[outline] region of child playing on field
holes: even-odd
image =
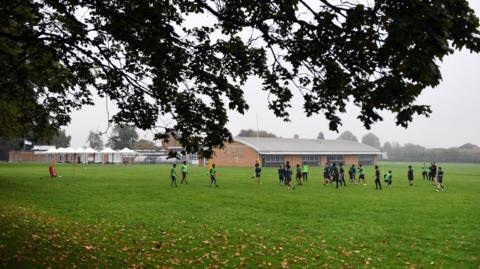
[[[284,170],[284,166],[282,165],[281,164],[278,170],[279,182],[280,185],[284,185],[284,179],[285,181],[284,173],[285,175]]]
[[[174,187],[178,187],[176,181],[177,174],[176,173],[176,164],[173,164],[173,165],[171,169],[171,186],[172,188],[174,184],[176,186]]]
[[[428,168],[427,168],[425,163],[424,162],[422,170],[422,174],[423,180],[429,179],[428,178]]]
[[[187,180],[188,166],[186,161],[183,161],[183,164],[181,168],[182,176],[181,184],[183,184],[184,181],[186,185],[187,184],[188,184]]]
[[[378,165],[376,165],[375,168],[375,181],[376,189],[380,189],[381,190],[382,188],[380,180],[380,171]]]
[[[353,163],[349,170],[350,181],[353,183],[357,184],[356,179],[356,169],[354,164]]]
[[[292,176],[292,172],[291,167],[289,161],[287,161],[285,167],[284,173],[285,179],[285,183],[288,187],[288,189],[291,189],[292,187],[291,182]]]
[[[309,166],[306,161],[305,163],[304,161],[302,168],[303,181],[305,182],[308,181]]]
[[[438,170],[437,186],[437,190],[436,190],[437,192],[441,190],[442,191],[446,190],[445,189],[445,187],[443,185],[443,179],[444,173],[441,167],[439,167]]]
[[[414,176],[414,172],[412,166],[408,166],[408,168],[407,177],[409,182],[409,186],[413,186]]]
[[[255,181],[257,184],[261,184],[261,168],[258,162],[256,162],[255,165]]]
[[[324,168],[324,181],[323,185],[326,186],[327,183],[330,183],[330,168],[328,162],[327,162]]]
[[[57,173],[53,162],[52,160],[50,167],[49,165],[49,171],[50,177],[57,177]]]
[[[301,168],[299,164],[297,164],[296,167],[296,176],[297,186],[300,185],[301,187],[302,183],[302,172]]]
[[[346,187],[346,183],[345,178],[343,165],[341,162],[339,165],[339,177],[340,185],[344,184],[342,185],[345,187]]]
[[[361,180],[363,183],[363,185],[367,185],[365,181],[365,174],[364,169],[362,165],[361,163],[359,166],[359,184]]]
[[[212,184],[214,184],[216,188],[217,186],[218,188],[216,177],[216,168],[215,164],[212,164],[212,168],[209,170],[209,174],[210,176],[211,182],[210,186],[212,186]]]
[[[392,172],[390,169],[389,171],[384,177],[384,179],[387,184],[387,186],[391,186],[392,184],[392,178],[393,180]]]

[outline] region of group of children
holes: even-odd
[[[302,186],[303,182],[308,182],[309,166],[307,162],[303,163],[301,167],[300,164],[296,164],[295,173],[296,185],[292,185],[292,178],[293,172],[289,161],[287,161],[284,165],[280,165],[280,166],[277,171],[278,172],[279,184],[288,186],[288,189],[293,189],[297,186]]]
[[[441,167],[440,168],[439,166],[437,170],[437,166],[433,161],[428,168],[424,162],[424,164],[422,170],[422,174],[423,180],[430,180],[435,187],[436,184],[437,188],[436,192],[440,191],[444,191],[446,189],[443,185],[443,179],[444,173]]]
[[[296,184],[292,185],[292,178],[293,172],[289,161],[283,164],[278,169],[279,184],[288,186],[288,189],[295,189],[296,186],[302,186],[303,183],[308,181],[309,170],[309,166],[306,161],[300,167],[300,163],[296,165],[295,174]],[[346,186],[345,175],[345,170],[341,162],[337,167],[336,163],[328,163],[327,161],[323,171],[324,178],[323,183],[324,187],[328,184],[336,183],[336,189],[340,186]],[[437,185],[436,191],[444,191],[443,180],[444,173],[441,167],[437,167],[434,161],[428,168],[424,163],[422,170],[422,175],[423,179],[432,181],[432,184]],[[366,186],[364,167],[360,163],[357,170],[356,166],[352,164],[348,171],[350,182],[356,184],[362,183]],[[215,164],[212,164],[208,172],[210,179],[210,186],[218,187],[217,180],[217,173]],[[253,179],[254,177],[256,184],[261,184],[261,166],[257,160],[255,164]],[[377,164],[375,168],[374,176],[376,189],[381,190],[382,186],[380,181],[381,173]],[[188,184],[187,178],[188,168],[186,161],[184,161],[181,168],[182,176],[181,184]],[[176,164],[173,164],[171,171],[171,186],[178,187],[177,182]],[[412,166],[408,166],[407,177],[410,186],[413,186],[414,178],[414,172]],[[392,171],[390,169],[383,177],[387,186],[391,186],[393,179]],[[358,171],[358,180],[356,177]]]

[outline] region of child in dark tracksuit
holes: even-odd
[[[284,176],[284,169],[283,165],[280,165],[279,170],[278,168],[279,184],[282,185],[284,184],[285,177]]]
[[[380,172],[377,164],[375,167],[375,183],[376,189],[380,189],[381,190],[382,188],[380,180]]]
[[[436,190],[437,192],[441,190],[442,191],[446,190],[445,189],[445,187],[443,185],[443,179],[444,173],[441,167],[439,167],[438,173],[437,186],[437,190]]]
[[[409,182],[409,186],[413,186],[414,176],[414,172],[412,166],[409,166],[408,168],[407,177]]]

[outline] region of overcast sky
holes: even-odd
[[[371,130],[366,130],[358,119],[359,108],[351,104],[347,108],[347,113],[342,115],[342,126],[339,131],[351,130],[361,140],[362,136],[371,131],[380,138],[382,144],[386,141],[420,144],[429,147],[447,147],[458,146],[468,142],[480,145],[480,80],[480,55],[463,50],[445,58],[441,65],[443,79],[439,86],[433,89],[426,89],[418,99],[418,103],[430,105],[433,112],[429,118],[417,116],[407,129],[395,125],[394,115],[387,112],[381,113],[385,121],[374,124]],[[334,139],[340,134],[328,130],[328,121],[322,116],[306,117],[303,111],[303,98],[296,90],[290,111],[291,122],[286,123],[276,117],[267,107],[267,93],[261,90],[261,81],[257,79],[250,79],[244,87],[246,99],[251,109],[243,115],[233,112],[229,113],[230,121],[228,127],[235,136],[241,129],[256,128],[256,118],[258,114],[259,129],[267,130],[283,137],[292,137],[297,134],[302,138],[315,138],[320,131],[324,132],[326,139]],[[72,113],[72,121],[66,128],[67,134],[72,136],[71,146],[77,147],[85,145],[89,130],[105,131],[107,127],[107,116],[105,99],[96,98],[96,105],[85,107],[81,110]],[[478,16],[480,15],[480,1],[470,0],[470,4]],[[152,132],[139,132],[142,138],[152,138]],[[114,105],[109,105],[110,115],[115,111]]]

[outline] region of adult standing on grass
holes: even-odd
[[[172,188],[174,184],[176,188],[177,186],[178,188],[176,180],[177,176],[176,171],[176,166],[175,162],[172,166],[171,171],[171,186]]]
[[[212,164],[212,166],[210,170],[209,169],[209,173],[211,181],[210,187],[213,183],[215,186],[216,187],[218,187],[216,177],[216,168],[215,164]]]
[[[442,191],[446,190],[445,189],[445,187],[443,185],[443,180],[444,172],[443,172],[441,167],[439,167],[438,175],[437,190],[436,190],[437,192],[441,190]]]
[[[349,170],[350,181],[353,183],[357,184],[356,179],[356,169],[354,164],[352,164]]]
[[[255,180],[256,184],[261,184],[261,168],[258,162],[258,160],[255,164]]]
[[[375,183],[376,189],[380,189],[381,190],[382,188],[380,180],[380,171],[378,165],[375,165],[375,174],[374,179],[375,177]]]
[[[309,167],[310,166],[306,163],[308,162],[304,162],[302,166],[302,171],[303,181],[306,182],[308,181]]]
[[[414,172],[412,166],[408,166],[408,168],[407,177],[409,182],[409,186],[413,186],[414,176]]]
[[[362,181],[364,186],[367,185],[365,181],[365,172],[363,167],[362,164],[359,164],[359,184],[361,180]]]
[[[182,178],[181,183],[182,185],[184,181],[186,185],[187,184],[188,184],[187,180],[188,166],[186,161],[183,161],[182,168],[181,166]]]

